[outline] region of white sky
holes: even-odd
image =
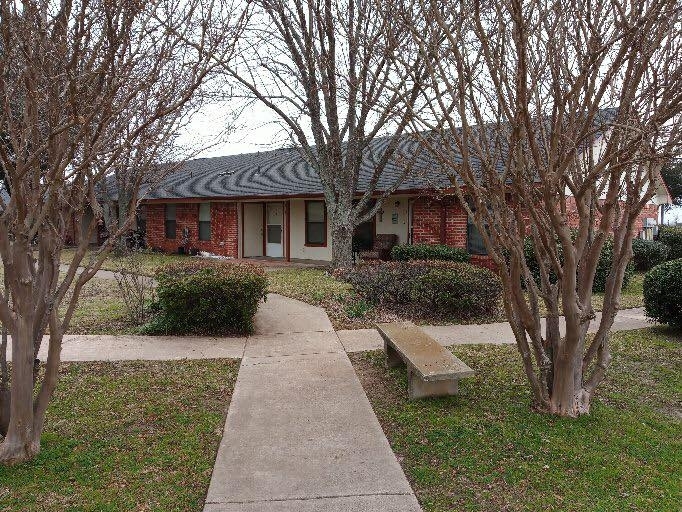
[[[272,150],[280,148],[290,143],[278,123],[278,118],[266,107],[256,102],[246,108],[237,121],[233,123],[232,110],[229,105],[217,103],[204,106],[192,119],[189,125],[183,130],[178,141],[181,146],[196,148],[199,152],[198,157],[212,157]]]

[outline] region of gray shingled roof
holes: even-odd
[[[318,175],[297,149],[280,149],[271,151],[191,160],[147,192],[145,199],[209,198],[213,197],[228,198],[313,195],[324,193]],[[402,184],[398,190],[423,189],[449,185],[445,175],[434,162],[430,161],[423,150],[409,177]],[[385,168],[379,180],[377,191],[389,189],[401,175],[408,159],[414,156],[418,143],[413,137],[405,136],[393,158]],[[358,184],[358,192],[365,191],[371,179],[374,166],[390,140],[386,137],[374,139],[371,151],[366,153],[362,166]]]
[[[255,153],[191,160],[147,192],[146,199],[227,198],[243,198],[277,196],[323,195],[323,189],[318,175],[303,157],[299,150],[291,148]],[[410,174],[396,191],[444,188],[450,185],[445,172],[434,158],[425,150],[419,151],[419,143],[415,135],[404,135],[393,157],[382,173],[376,188],[377,192],[384,191],[392,187],[402,174],[407,161],[416,159]],[[357,192],[361,193],[367,190],[376,162],[384,152],[390,137],[375,138],[370,145],[371,150],[365,153],[358,182]],[[601,125],[607,124],[616,115],[616,109],[604,109],[599,113],[595,122]],[[497,170],[502,172],[506,149],[502,148]],[[485,128],[491,143],[494,139],[493,128]],[[480,169],[480,161],[474,158],[471,164],[474,170]],[[455,160],[461,161],[461,157],[455,156]],[[453,145],[453,154],[458,154]]]

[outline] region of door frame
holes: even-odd
[[[286,254],[285,249],[285,224],[286,220],[285,203],[282,201],[263,202],[263,229],[264,233],[263,240],[263,253],[265,257],[274,258],[280,258],[284,259]],[[280,227],[281,233],[280,240],[281,252],[281,256],[269,256],[267,251],[268,237],[268,205],[272,205],[276,204],[280,205],[281,211]]]

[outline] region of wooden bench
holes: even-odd
[[[377,328],[383,339],[389,367],[396,367],[406,363],[408,374],[408,395],[410,399],[439,396],[456,395],[458,390],[458,379],[473,376],[475,372],[436,341],[411,322],[377,324]]]

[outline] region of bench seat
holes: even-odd
[[[458,379],[473,376],[475,372],[435,340],[411,322],[377,324],[377,329],[384,341],[384,346],[389,367],[396,367],[403,364],[407,365],[408,375],[408,395],[410,399],[458,394]]]

